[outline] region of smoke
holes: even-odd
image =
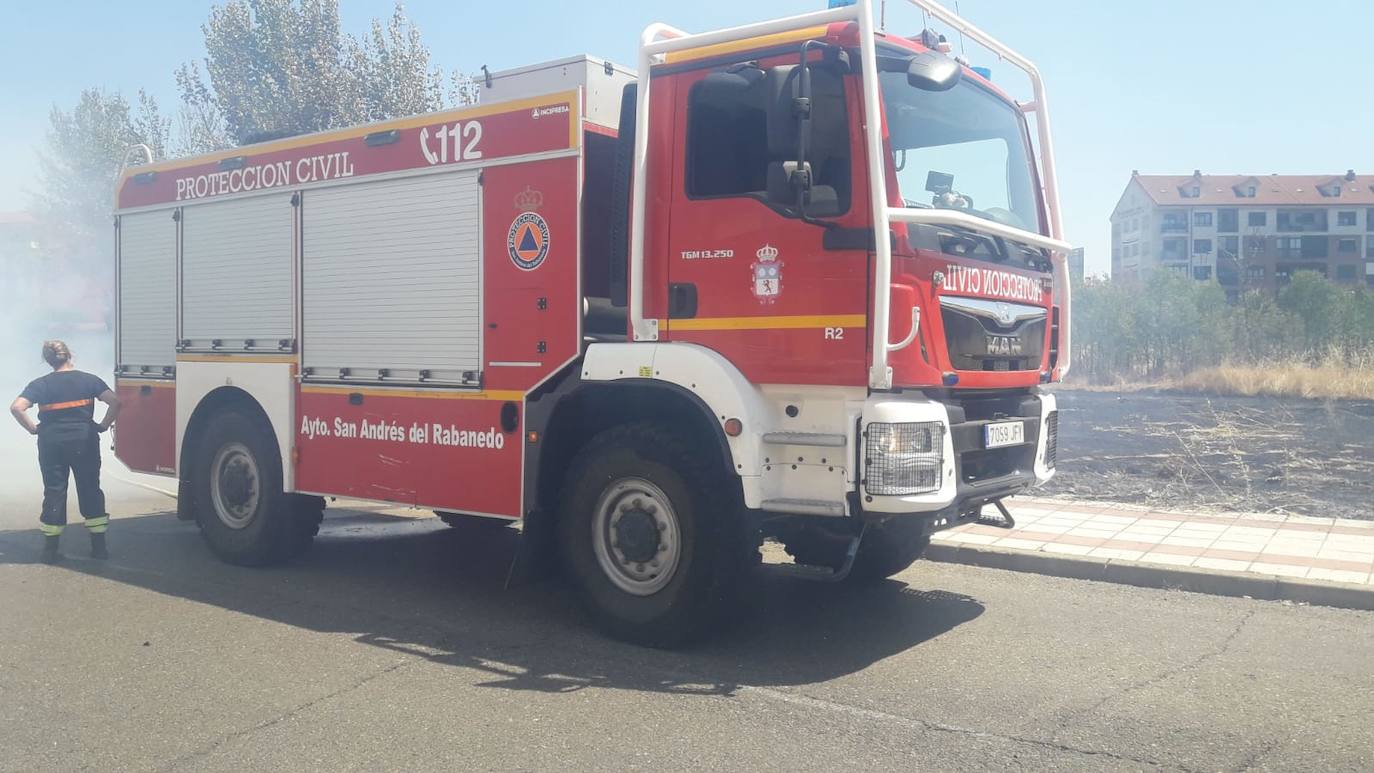
[[[76,368],[98,375],[113,388],[114,350],[113,335],[102,309],[93,307],[89,293],[74,293],[66,304],[61,297],[9,281],[0,295],[0,399],[6,409],[30,381],[51,371],[41,357],[42,341],[57,337],[69,343]],[[43,488],[36,455],[36,440],[15,423],[7,412],[0,424],[0,523],[5,528],[25,528],[36,524]],[[128,488],[116,485],[115,477],[146,483],[165,489],[175,488],[163,479],[131,473],[114,456],[110,448],[113,435],[102,435],[103,477],[110,509],[118,510],[117,493]],[[0,255],[0,264],[11,276],[22,271],[12,253]],[[69,512],[75,521],[76,506],[74,490],[70,492]]]

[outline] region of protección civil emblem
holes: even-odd
[[[509,229],[507,244],[509,256],[515,265],[522,270],[531,271],[539,267],[544,261],[549,251],[550,239],[549,227],[543,217],[536,212],[530,211],[519,214],[513,221]]]

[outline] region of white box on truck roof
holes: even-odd
[[[509,101],[583,88],[585,96],[584,116],[588,121],[613,130],[618,128],[620,103],[624,86],[635,80],[635,72],[625,67],[590,55],[580,55],[557,60],[477,76],[481,104]]]

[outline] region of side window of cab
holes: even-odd
[[[686,175],[686,193],[692,199],[735,197],[756,198],[786,216],[799,216],[798,191],[791,176],[803,151],[800,140],[803,130],[793,103],[799,91],[800,69],[796,64],[763,69],[752,63],[743,63],[712,73],[693,85],[688,95]],[[832,66],[819,62],[811,64],[811,111],[803,159],[811,175],[810,201],[824,204],[825,216],[840,215],[849,210],[851,191],[850,137],[843,76]]]

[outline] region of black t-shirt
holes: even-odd
[[[44,423],[93,422],[95,399],[110,389],[102,379],[92,374],[76,370],[53,372],[31,382],[21,393],[21,397],[38,406],[40,422]]]

